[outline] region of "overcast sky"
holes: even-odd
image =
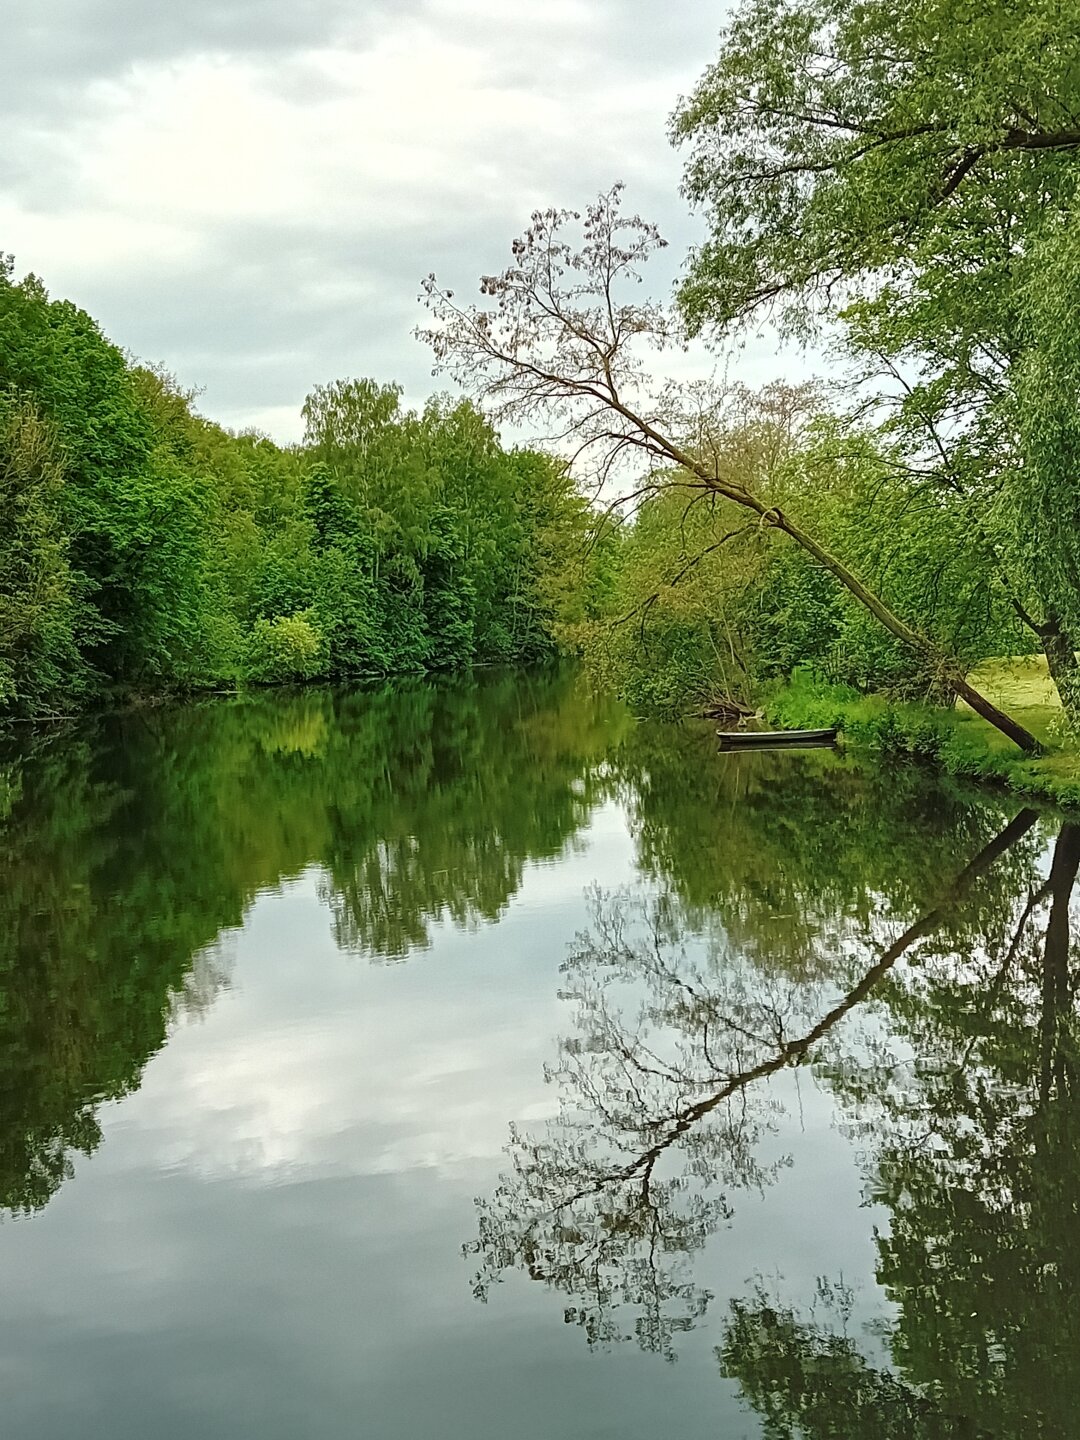
[[[313,384],[352,374],[400,381],[413,401],[434,389],[427,352],[413,338],[419,277],[433,269],[464,295],[481,272],[503,267],[511,240],[537,205],[580,205],[617,178],[628,183],[628,204],[658,222],[672,242],[671,261],[655,283],[666,291],[697,228],[678,192],[680,161],[665,137],[669,113],[715,52],[726,0],[347,0],[19,0],[20,20],[6,19],[0,51],[0,249],[15,252],[17,271],[37,271],[54,295],[72,298],[98,318],[111,338],[143,359],[161,361],[186,384],[203,387],[202,411],[232,427],[257,426],[286,441],[300,434],[299,406]]]

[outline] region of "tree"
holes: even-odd
[[[514,262],[498,276],[484,276],[480,290],[494,305],[459,304],[432,274],[424,283],[423,296],[435,323],[419,332],[434,350],[437,372],[446,371],[490,407],[498,418],[527,422],[554,419],[560,439],[573,444],[575,458],[591,457],[598,484],[611,481],[620,465],[636,456],[648,472],[624,498],[639,497],[674,483],[688,492],[721,497],[755,517],[759,525],[790,538],[903,644],[921,656],[940,676],[943,690],[960,697],[1028,753],[1039,749],[1033,736],[971,686],[960,663],[895,612],[847,563],[770,494],[768,473],[752,484],[725,468],[713,442],[724,420],[721,400],[699,387],[683,393],[670,385],[657,392],[637,341],[661,349],[676,336],[671,320],[655,303],[631,303],[624,292],[639,279],[641,266],[665,243],[653,225],[620,213],[621,187],[617,186],[587,209],[577,250],[566,232],[581,217],[571,211],[537,211],[527,232],[513,244]]]
[[[52,300],[34,275],[14,283],[10,257],[0,257],[0,395],[31,404],[47,423],[63,456],[64,482],[59,493],[60,523],[68,539],[67,553],[76,605],[72,623],[83,662],[105,684],[152,683],[183,669],[194,637],[204,497],[203,477],[180,464],[168,437],[158,433],[145,389],[90,316],[69,302]]]
[[[1080,586],[1074,561],[1059,562],[1071,539],[1069,488],[1075,455],[1054,423],[1049,446],[1040,421],[1071,393],[1075,303],[1045,304],[1075,229],[1075,193],[1080,170],[1080,42],[1073,14],[1056,0],[988,0],[745,0],[725,31],[719,57],[673,117],[673,138],[687,146],[686,191],[708,213],[709,237],[693,256],[679,294],[690,330],[728,333],[767,313],[803,337],[840,313],[846,342],[864,376],[883,377],[897,409],[891,426],[904,451],[902,472],[913,489],[933,488],[960,513],[985,566],[1038,637],[1067,707],[1077,716],[1076,663]]]
[[[31,714],[52,706],[79,684],[81,669],[73,632],[74,588],[60,515],[64,477],[54,434],[29,402],[0,400],[0,705]]]

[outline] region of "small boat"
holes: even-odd
[[[719,738],[721,750],[824,747],[837,745],[838,729],[826,729],[771,732],[761,731],[716,732]]]

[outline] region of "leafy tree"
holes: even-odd
[[[194,411],[195,394],[159,367],[130,364],[84,311],[51,299],[34,276],[15,283],[10,258],[0,269],[0,453],[6,538],[0,623],[0,712],[39,713],[124,694],[426,670],[551,657],[557,629],[578,612],[568,575],[587,528],[587,508],[562,469],[540,456],[504,450],[491,426],[470,405],[434,399],[421,414],[402,408],[400,388],[346,380],[316,389],[306,402],[306,446],[283,448],[254,433],[232,435]]]
[[[29,401],[0,401],[0,705],[29,714],[57,705],[79,682],[80,664],[73,630],[74,588],[59,511],[64,478],[55,437]]]
[[[973,5],[963,0],[745,0],[724,33],[719,57],[675,114],[673,136],[688,147],[686,192],[708,212],[709,236],[693,257],[679,297],[692,330],[738,328],[767,312],[803,336],[840,311],[846,341],[863,372],[883,378],[897,411],[891,428],[902,448],[902,478],[956,512],[983,567],[1039,637],[1066,705],[1075,710],[1076,595],[1068,544],[1069,490],[1059,477],[1070,462],[1064,427],[1056,420],[1044,437],[1037,395],[1070,394],[1070,304],[1052,299],[1069,259],[1080,151],[1080,43],[1071,13],[1053,0]],[[1036,552],[1046,542],[1057,560],[1041,563]]]
[[[64,457],[64,481],[60,497],[60,519],[68,540],[68,558],[78,603],[72,623],[84,661],[108,682],[142,682],[170,671],[190,640],[186,602],[191,593],[202,503],[198,483],[175,464],[167,448],[157,445],[154,428],[121,352],[106,340],[92,319],[69,302],[51,301],[35,276],[14,284],[8,258],[0,268],[0,392],[32,403],[52,428]]]
[[[498,276],[485,276],[480,289],[493,305],[462,304],[431,275],[424,283],[424,296],[434,322],[420,334],[433,346],[437,364],[491,406],[498,418],[553,418],[561,435],[573,439],[578,454],[592,454],[600,483],[611,479],[614,465],[633,455],[648,469],[633,496],[670,485],[673,468],[684,491],[723,498],[796,544],[901,643],[934,671],[944,692],[962,699],[1027,752],[1038,750],[1036,739],[971,686],[960,659],[895,611],[856,570],[772,490],[769,471],[751,484],[745,474],[731,472],[713,443],[724,406],[700,387],[683,394],[671,386],[658,393],[636,341],[644,339],[661,347],[673,337],[670,319],[655,305],[635,303],[626,295],[643,265],[664,242],[652,225],[620,213],[620,186],[590,205],[581,224],[581,241],[576,249],[573,228],[581,216],[554,210],[536,213],[527,232],[513,244],[513,263]]]

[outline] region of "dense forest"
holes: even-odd
[[[234,435],[196,413],[191,395],[163,371],[132,363],[74,303],[51,299],[37,277],[15,281],[12,260],[0,264],[0,702],[7,715],[41,715],[145,693],[450,668],[479,663],[534,661],[551,653],[556,628],[586,614],[589,586],[579,575],[588,511],[561,463],[534,451],[503,449],[492,427],[469,402],[434,397],[419,414],[403,407],[399,388],[366,380],[341,381],[316,388],[304,404],[305,443],[286,449],[255,433]]]

